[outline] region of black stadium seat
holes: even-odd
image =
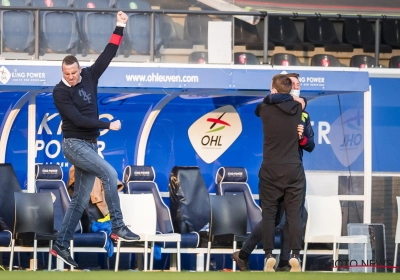
[[[297,32],[295,25],[293,21],[290,17],[278,16],[269,16],[268,30],[269,40],[270,41],[277,46],[284,46],[286,50],[310,51],[314,51],[315,47],[313,44],[301,41]]]
[[[333,23],[327,18],[314,17],[312,18],[306,18],[304,25],[304,41],[309,42],[313,44],[317,47],[324,47],[325,51],[330,52],[353,52],[353,45],[341,43],[338,39]]]
[[[389,61],[389,68],[400,68],[400,56],[392,56]]]
[[[245,52],[238,52],[234,53],[234,64],[251,65],[259,65],[260,63],[260,62],[256,56],[254,54]]]
[[[207,64],[208,62],[208,54],[207,52],[195,51],[197,52],[192,52],[189,56],[189,63],[194,64]]]
[[[314,55],[311,60],[311,66],[334,67],[341,67],[341,65],[337,57],[327,54],[316,54],[318,55]]]
[[[46,11],[40,11],[39,33],[40,39],[39,53],[42,55],[48,52],[61,53],[69,53],[76,56],[79,41],[78,22],[76,13],[72,12]],[[65,8],[69,7],[69,1],[61,0],[46,1],[40,0],[32,0],[32,4],[34,7],[45,8],[58,8],[56,7]]]
[[[195,45],[205,45],[207,48],[208,38],[208,22],[213,20],[210,16],[201,14],[197,15],[198,14],[189,14],[185,17],[184,28],[184,39],[190,41]]]
[[[351,57],[350,63],[350,67],[369,68],[373,68],[375,63],[375,61],[374,57],[367,55],[355,55]]]
[[[123,41],[124,55],[127,56],[131,54],[149,55],[150,51],[151,18],[151,14],[142,14],[133,12],[135,9],[150,10],[151,8],[150,4],[146,1],[142,0],[136,0],[133,2],[130,0],[119,0],[115,2],[115,7],[120,10],[126,12],[129,18],[124,34]],[[155,21],[154,50],[158,51],[161,46],[162,40],[160,33],[159,15],[155,15]],[[135,5],[131,4],[135,2]]]
[[[163,47],[166,48],[182,48],[187,49],[187,48],[191,49],[193,47],[193,43],[190,41],[181,39],[178,35],[176,29],[175,30],[175,25],[172,19],[169,15],[163,14],[161,15],[160,16],[160,31],[163,42]]]
[[[256,25],[252,25],[244,21],[237,19],[234,20],[235,27],[234,32],[235,32],[234,37],[235,42],[234,43],[235,46],[245,46],[247,50],[263,50],[263,42],[262,38],[258,32]],[[274,50],[276,46],[272,43],[268,41],[268,50]]]
[[[348,43],[352,45],[356,48],[363,48],[363,52],[375,52],[375,33],[373,29],[372,24],[365,19],[361,18],[349,18],[345,19],[343,27],[343,42]],[[379,47],[379,53],[391,53],[393,48],[388,45],[381,44]]]
[[[299,60],[295,55],[287,53],[277,53],[273,55],[271,59],[271,65],[290,66],[301,66],[301,64]]]
[[[389,45],[393,48],[396,49],[400,49],[400,20],[398,19],[383,19],[382,22],[381,35],[382,33],[382,43]]]
[[[10,0],[8,1],[2,1],[1,4],[2,5],[0,13],[1,23],[2,28],[1,33],[3,43],[3,47],[2,52],[15,52],[20,53],[25,52],[31,55],[34,53],[34,44],[35,40],[34,27],[34,15],[32,11],[12,10],[4,10],[6,6],[21,7],[26,7],[26,0]]]

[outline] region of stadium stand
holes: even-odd
[[[78,16],[80,28],[81,44],[81,53],[83,57],[87,56],[89,54],[97,54],[101,53],[104,48],[107,44],[112,33],[114,31],[116,22],[116,13],[88,12],[78,12]],[[81,9],[85,8],[96,9],[94,8],[103,9],[109,9],[110,5],[109,0],[80,0],[74,2],[74,6]]]
[[[372,26],[370,22],[363,18],[345,18],[343,26],[343,42],[348,43],[352,45],[356,48],[362,48],[364,52],[375,52],[375,33]],[[388,45],[384,44],[380,44],[379,49],[380,53],[391,53],[393,48]]]
[[[205,45],[207,48],[208,38],[208,22],[214,20],[210,16],[202,14],[189,14],[185,17],[184,28],[184,39],[191,41],[195,45]]]
[[[190,53],[189,58],[189,63],[192,64],[207,64],[208,62],[208,53],[206,52],[197,51],[195,52]]]
[[[314,51],[315,47],[313,44],[306,42],[302,42],[300,39],[293,21],[290,17],[282,16],[269,16],[268,30],[269,40],[277,46],[284,46],[286,50],[296,51]]]
[[[289,53],[276,53],[272,56],[270,64],[272,65],[291,66],[301,66],[300,60],[294,55]]]
[[[369,55],[355,55],[351,57],[350,62],[350,67],[369,68],[374,68],[375,61],[374,57],[373,57]]]
[[[235,28],[234,29],[235,34],[234,35],[234,42],[235,46],[245,46],[247,50],[263,50],[263,36],[264,35],[260,36],[256,25],[252,25],[244,21],[238,19],[234,19]],[[268,42],[268,50],[274,50],[275,46],[272,42]]]
[[[1,22],[2,50],[2,56],[8,58],[13,58],[30,59],[34,53],[35,34],[34,33],[34,15],[32,11],[22,10],[6,10],[5,6],[24,7],[28,6],[26,0],[10,0],[1,2],[2,9],[0,13]]]
[[[39,38],[40,36],[39,54],[42,56],[48,53],[63,53],[63,56],[67,53],[74,55],[78,54],[77,53],[79,41],[78,22],[76,13],[72,12],[48,11],[40,11],[39,28]],[[32,7],[49,8],[66,8],[71,7],[73,3],[67,0],[50,0],[46,1],[40,0],[32,0]],[[63,57],[56,56],[55,59],[62,59]]]
[[[160,31],[163,42],[163,47],[166,48],[177,48],[190,49],[193,47],[193,43],[190,41],[181,39],[178,35],[178,33],[175,27],[175,24],[172,19],[170,15],[162,14],[164,15],[160,15]]]
[[[313,44],[317,47],[324,47],[324,50],[328,52],[353,52],[353,46],[349,44],[345,44],[340,42],[337,36],[333,23],[327,18],[317,17],[312,18],[306,18],[304,24],[304,41],[309,42]]]
[[[316,54],[318,55],[314,55],[311,60],[311,66],[334,67],[340,67],[341,65],[340,61],[335,56],[327,54]]]
[[[257,57],[253,54],[248,52],[236,52],[238,53],[234,53],[234,64],[251,65],[259,65],[260,63],[260,62]]]
[[[400,49],[400,20],[398,19],[383,19],[382,22],[381,35],[382,43],[386,44],[390,46],[394,49]]]
[[[389,61],[389,68],[400,68],[400,56],[392,56]]]
[[[119,0],[113,5],[117,8],[126,12],[129,18],[123,39],[123,48],[124,56],[126,57],[137,54],[142,55],[148,55],[150,51],[151,17],[151,14],[141,14],[132,12],[136,9],[149,10],[152,8],[147,1],[141,0],[136,0],[133,2],[129,0]],[[162,42],[162,38],[160,32],[160,22],[159,20],[160,16],[156,14],[155,16],[154,37],[154,50],[157,52],[161,46]]]

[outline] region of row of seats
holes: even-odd
[[[292,66],[303,66],[300,61],[295,55],[288,53],[277,53],[272,55],[269,65]],[[340,63],[339,59],[333,55],[327,54],[319,54],[312,56],[310,66],[333,67],[341,67],[345,65]],[[350,58],[350,67],[367,68],[376,68],[375,63],[375,57],[368,55],[355,55]],[[249,65],[257,65],[261,64],[260,60],[252,53],[244,52],[234,53],[234,64]],[[188,62],[192,64],[208,64],[208,52],[193,52],[189,55]],[[400,68],[400,56],[392,56],[389,61],[389,68]],[[382,68],[382,65],[378,65],[378,68]]]
[[[343,20],[343,39],[339,40],[335,30],[334,23],[327,18],[317,17],[312,17],[304,19],[304,39],[300,39],[293,19],[286,16],[269,16],[268,29],[268,50],[274,50],[276,46],[282,46],[289,51],[314,51],[315,47],[323,47],[328,52],[353,52],[354,48],[362,48],[364,52],[375,52],[375,34],[372,23],[363,18],[351,18]],[[91,53],[98,54],[104,48],[115,25],[115,13],[41,11],[40,16],[40,54],[51,53],[80,53],[84,56]],[[150,53],[150,14],[139,14],[134,12],[135,9],[151,10],[150,4],[144,0],[137,0],[133,2],[128,0],[11,0],[2,2],[2,6],[24,7],[29,6],[38,7],[65,8],[69,7],[106,9],[115,8],[128,12],[129,20],[120,52],[126,57],[136,54],[142,55]],[[165,49],[171,48],[190,49],[195,45],[204,45],[207,49],[208,39],[208,21],[223,20],[230,21],[232,17],[225,17],[213,18],[207,15],[187,14],[183,26],[183,39],[179,36],[174,22],[170,16],[165,14],[156,14],[155,18],[154,43],[154,50],[157,54],[162,45]],[[3,25],[3,51],[16,52],[27,52],[33,55],[34,47],[34,17],[32,11],[12,10],[2,10],[0,14]],[[234,46],[244,46],[248,50],[263,50],[264,25],[263,21],[256,25],[252,25],[241,20],[234,18]],[[382,43],[380,47],[380,53],[391,53],[393,48],[400,49],[400,37],[396,35],[400,32],[400,21],[395,19],[383,19],[382,24]]]
[[[277,46],[283,46],[287,50],[308,51],[312,51],[317,47],[322,47],[328,52],[353,52],[354,48],[362,48],[364,52],[375,52],[375,32],[372,23],[366,19],[362,18],[348,18],[343,20],[342,41],[338,38],[335,27],[333,22],[327,18],[319,17],[312,17],[304,19],[304,37],[302,41],[299,36],[293,19],[286,16],[270,16],[268,24],[269,28],[268,30],[269,40]],[[382,41],[379,47],[380,53],[391,53],[393,48],[397,49],[400,48],[400,41],[398,36],[396,40],[396,30],[400,31],[400,21],[391,19],[384,19],[382,22]],[[263,25],[259,24],[259,30],[263,31]]]
[[[46,207],[45,200],[41,204],[46,210],[42,220],[26,215],[27,211],[25,206],[30,207],[30,201],[16,204],[16,215],[22,212],[25,219],[15,217],[15,224],[12,236],[13,243],[10,245],[10,231],[1,231],[0,238],[0,246],[8,248],[0,248],[0,251],[17,252],[27,250],[21,247],[15,246],[15,240],[19,238],[34,238],[40,240],[55,240],[56,234],[53,230],[59,231],[66,210],[69,204],[70,199],[63,180],[63,173],[59,165],[45,165],[37,164],[35,168],[35,189],[37,193],[50,193],[49,199],[54,204]],[[199,221],[199,216],[204,216],[206,223],[210,222],[207,239],[207,250],[200,241],[199,228],[195,231],[183,232],[178,230],[180,234],[178,251],[175,242],[156,243],[161,247],[161,253],[209,253],[222,253],[218,250],[213,252],[211,241],[217,239],[218,231],[213,230],[213,225],[218,219],[217,213],[224,201],[219,199],[214,202],[214,196],[209,197],[208,191],[202,178],[199,168],[195,167],[174,167],[172,172],[178,181],[179,187],[189,189],[195,187],[203,191],[203,195],[194,199],[205,206],[209,205],[209,210],[202,211],[189,218]],[[240,231],[243,236],[242,240],[246,239],[246,233],[251,231],[251,228],[261,220],[261,211],[253,199],[250,188],[247,184],[247,171],[243,168],[219,168],[216,178],[217,193],[221,195],[226,194],[235,194],[244,193],[242,201],[230,202],[226,205],[233,205],[236,211],[231,210],[226,212],[232,213],[232,226],[238,229],[237,219],[242,213]],[[174,222],[176,218],[176,212],[171,214],[168,206],[163,202],[155,180],[155,173],[153,168],[149,166],[127,166],[124,173],[125,194],[152,194],[156,209],[156,225],[153,230],[160,234],[157,240],[163,240],[163,235],[166,239],[170,233],[177,232]],[[106,241],[107,237],[104,230],[97,233],[90,231],[85,231],[85,227],[79,224],[74,235],[74,239],[71,243],[71,252],[113,252],[113,247]],[[134,244],[122,248],[119,243],[115,269],[118,270],[119,252],[124,253],[141,252],[148,247],[131,248]],[[128,222],[129,211],[125,210],[131,207],[123,201],[131,201],[121,197],[121,209]],[[33,237],[21,236],[28,227],[39,230],[42,234],[37,234]],[[97,217],[92,208],[97,208],[89,203],[88,213],[90,221],[96,221]],[[183,182],[181,177],[198,177],[197,185],[193,186],[194,182]],[[35,250],[46,252],[47,248],[40,244]],[[228,225],[228,217],[224,214],[223,219],[224,226]],[[208,271],[210,263],[209,256],[206,267]],[[48,217],[48,224],[44,223],[44,217]],[[233,253],[232,248],[223,253]],[[49,269],[51,269],[51,257],[49,256]],[[228,176],[233,169],[235,176]],[[238,209],[240,203],[242,210],[239,215]],[[34,269],[36,269],[36,252],[34,256],[35,260]],[[10,260],[11,265],[14,259],[12,253]],[[152,260],[149,267],[152,268]],[[142,216],[143,212],[138,211]]]
[[[116,8],[128,12],[129,20],[119,52],[125,56],[132,54],[149,54],[150,48],[150,15],[133,13],[134,9],[151,9],[150,5],[145,0],[138,0],[134,2],[127,0],[112,1],[108,0],[11,0],[2,2],[2,10],[0,14],[3,28],[2,38],[3,42],[3,52],[24,52],[33,55],[35,38],[34,33],[34,15],[32,11],[22,10],[4,10],[4,6],[23,7],[31,6],[41,8],[68,8],[75,7],[79,9],[85,8],[100,9]],[[109,41],[110,35],[114,31],[116,20],[116,13],[88,12],[75,12],[41,11],[39,17],[39,54],[43,55],[47,53],[69,53],[75,55],[80,52],[84,56],[93,53],[97,54],[101,52]],[[155,28],[155,49],[159,49],[161,42],[161,38],[159,34],[159,22],[157,16]]]

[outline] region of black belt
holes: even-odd
[[[97,138],[93,139],[81,139],[83,140],[90,143],[97,143]]]
[[[90,143],[97,143],[97,138],[93,139],[79,139]],[[67,139],[69,138],[65,138],[63,139]],[[75,138],[78,139],[80,138]]]

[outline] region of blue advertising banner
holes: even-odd
[[[327,94],[364,91],[368,90],[368,72],[353,68],[333,68],[329,69],[312,67],[291,68],[281,67],[272,67],[268,65],[252,66],[227,65],[227,67],[207,65],[148,64],[116,63],[111,64],[100,80],[98,87],[108,89],[113,88],[117,90],[123,88],[122,92],[140,92],[149,91],[154,94],[154,89],[164,89],[164,93],[170,93],[167,89],[180,89],[179,94],[207,89],[217,89],[221,92],[228,91],[230,95],[260,95],[259,90],[269,90],[272,78],[275,74],[295,72],[300,74],[300,80],[303,92],[308,92],[308,96],[317,96],[323,94]],[[22,63],[11,61],[1,61],[0,66],[0,88],[17,90],[18,88],[30,90],[45,88],[50,89],[61,80],[61,67],[60,62],[26,62]],[[249,93],[241,93],[236,91],[254,91]],[[83,67],[90,66],[86,63],[81,63]]]

